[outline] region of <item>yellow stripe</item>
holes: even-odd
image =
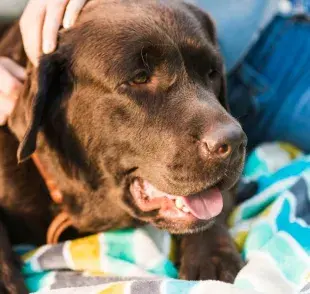
[[[177,239],[176,241],[175,237],[171,236],[170,241],[171,245],[170,243],[170,248],[169,257],[168,255],[169,260],[175,263],[177,260]]]
[[[300,149],[299,149],[292,145],[288,143],[280,142],[279,144],[280,148],[287,152],[289,155],[291,159],[292,160],[299,156],[301,153]]]
[[[306,272],[305,278],[306,282],[310,282],[310,270],[307,274]]]
[[[89,237],[85,238],[78,239],[70,242],[69,246],[69,253],[71,257],[75,270],[83,270],[87,271],[100,272],[100,244],[98,235],[94,235]]]
[[[240,213],[240,209],[238,208],[236,208],[230,215],[228,219],[228,225],[231,229],[235,224],[236,218],[239,213]]]
[[[25,262],[32,258],[38,250],[39,249],[34,249],[36,250],[32,250],[24,254],[23,255],[21,258],[23,262]]]
[[[121,294],[125,293],[125,289],[126,283],[120,283],[122,282],[115,284],[114,284],[110,286],[109,286],[102,291],[101,291],[97,294]]]
[[[240,231],[242,232],[238,232],[234,238],[235,243],[239,252],[241,252],[244,246],[246,239],[248,235],[248,232],[244,231]]]
[[[272,205],[269,205],[268,207],[263,210],[260,214],[258,218],[261,218],[268,217],[271,212],[272,208]]]
[[[100,271],[98,272],[99,271],[84,271],[84,275],[86,276],[93,277],[105,277],[114,276],[111,274]]]

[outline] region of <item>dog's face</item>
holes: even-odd
[[[55,142],[55,132],[62,146],[77,146],[65,152],[78,167],[87,166],[86,179],[94,170],[97,178],[92,188],[97,197],[83,199],[83,203],[87,203],[88,211],[106,210],[107,198],[135,218],[152,223],[175,233],[193,232],[207,227],[212,219],[220,213],[223,205],[221,191],[230,188],[237,180],[242,169],[246,142],[245,136],[238,122],[227,113],[225,98],[225,84],[222,60],[216,44],[212,22],[206,14],[191,6],[184,4],[147,2],[136,4],[132,0],[119,3],[100,3],[92,0],[84,10],[77,25],[73,29],[61,32],[59,49],[54,53],[43,57],[38,72],[38,90],[32,106],[32,116],[26,136],[20,147],[20,158],[24,159],[34,151],[37,131],[42,124],[49,147],[58,149],[58,156],[64,154]],[[89,213],[81,229],[88,230],[96,223],[96,228],[100,229],[100,213]]]

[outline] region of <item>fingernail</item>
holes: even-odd
[[[37,59],[32,60],[32,63],[35,68],[37,68],[39,64],[39,57],[35,58]]]
[[[20,73],[20,77],[22,80],[23,82],[27,77],[27,73],[25,69],[22,69]]]
[[[70,27],[70,23],[69,19],[64,19],[63,23],[63,27],[66,29],[68,29]]]
[[[44,42],[43,47],[43,52],[44,54],[48,54],[54,51],[55,47],[55,45],[49,42]]]
[[[69,18],[65,18],[63,22],[63,27],[66,29],[68,29],[73,26],[74,22],[73,20]]]

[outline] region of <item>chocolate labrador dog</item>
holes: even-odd
[[[33,68],[26,60],[17,26],[11,28],[0,44],[0,55],[12,58],[24,65],[28,64],[28,79],[7,128],[0,128],[0,219],[0,277],[3,289],[9,293],[25,293],[10,246],[19,243],[44,243],[47,228],[56,211],[67,211],[75,229],[82,234],[140,225],[149,223],[177,235],[179,241],[180,277],[186,279],[216,279],[232,282],[241,266],[241,261],[225,226],[225,214],[231,202],[225,192],[235,185],[242,169],[245,155],[246,137],[239,124],[228,112],[225,97],[225,80],[222,61],[216,41],[214,26],[208,15],[195,7],[178,1],[92,1],[87,4],[75,26],[68,30],[60,30],[57,52],[42,57],[38,69]],[[64,197],[62,204],[53,206],[45,184],[30,158],[34,151],[43,159]]]

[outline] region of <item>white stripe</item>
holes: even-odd
[[[211,281],[202,281],[200,282],[190,290],[190,294],[198,294],[207,293],[214,294],[212,293],[229,294],[262,294],[262,293],[261,292],[257,292],[253,290],[249,290],[238,288],[238,287],[231,284],[226,283],[218,281],[213,281],[209,280]],[[275,294],[276,293],[270,293],[264,292],[263,294]]]
[[[74,270],[75,268],[75,264],[72,257],[70,249],[70,246],[72,242],[70,241],[66,241],[64,244],[63,248],[63,252],[62,253],[67,266],[69,266],[67,267]]]
[[[24,261],[26,262],[30,262],[32,267],[34,271],[38,271],[38,272],[42,271],[42,269],[38,261],[38,258],[51,248],[51,245],[45,245],[41,247],[31,256],[31,257]]]
[[[248,280],[253,286],[256,291],[260,291],[261,293],[280,294],[291,294],[296,293],[296,285],[287,280],[282,272],[281,272],[273,258],[266,253],[265,253],[258,250],[251,252],[250,259],[246,266],[240,271],[235,282],[238,286],[238,279],[243,280]]]
[[[259,205],[262,201],[274,195],[274,194],[284,192],[286,188],[294,184],[295,181],[301,176],[295,176],[277,182],[275,183],[271,186],[260,193],[256,195],[239,206],[238,210],[241,211],[248,209],[250,207]],[[240,214],[236,216],[234,223],[236,223],[240,221],[242,221],[241,214]]]
[[[99,244],[100,248],[99,259],[100,257],[100,269],[102,272],[106,272],[107,268],[106,267],[106,263],[105,256],[107,251],[107,247],[105,243],[104,233],[100,233],[98,237]]]

